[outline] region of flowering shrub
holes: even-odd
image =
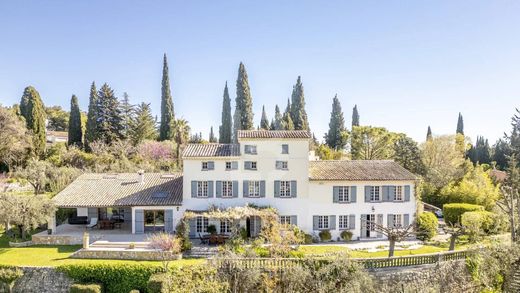
[[[181,243],[180,239],[173,235],[166,233],[158,233],[154,234],[148,238],[149,243],[149,247],[163,251],[170,252],[177,254],[181,252]]]

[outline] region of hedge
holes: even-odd
[[[494,229],[496,225],[496,216],[494,213],[486,211],[476,211],[474,212],[467,212],[463,214],[461,218],[461,222],[465,225],[465,221],[472,219],[478,219],[478,222],[480,222],[480,227],[479,227],[483,232],[488,233],[493,232]]]
[[[484,207],[479,205],[470,204],[462,203],[453,203],[449,204],[445,204],[443,207],[443,211],[444,219],[447,224],[451,224],[460,223],[461,216],[466,212],[480,211],[484,211]]]
[[[167,274],[163,273],[159,273],[151,276],[148,282],[147,287],[149,293],[161,293],[166,292],[166,288],[167,288],[166,284],[168,280],[167,279]]]
[[[93,283],[102,284],[102,285],[107,293],[113,293],[128,292],[134,289],[136,289],[142,292],[146,292],[148,281],[152,275],[162,270],[160,266],[137,264],[127,264],[123,265],[119,264],[72,264],[60,266],[57,269],[67,274],[72,279],[77,282],[84,283]]]
[[[437,233],[438,225],[438,220],[436,216],[432,213],[430,212],[424,212],[420,214],[417,220],[418,231],[417,238],[421,240],[429,240],[433,238]]]
[[[69,292],[72,293],[100,293],[102,292],[101,287],[100,285],[96,284],[73,284],[71,287]]]

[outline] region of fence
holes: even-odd
[[[429,254],[393,257],[389,258],[353,258],[350,260],[360,263],[367,269],[374,269],[413,266],[431,264],[435,264],[444,261],[464,259],[474,251],[466,250],[464,251],[453,251],[434,254]],[[232,269],[235,268],[241,268],[284,269],[299,266],[306,262],[314,262],[316,266],[331,261],[330,257],[324,257],[320,258],[305,259],[299,258],[213,258],[208,261],[220,268]]]

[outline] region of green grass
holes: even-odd
[[[306,255],[320,255],[338,253],[348,253],[351,257],[356,258],[367,258],[384,257],[388,256],[388,250],[374,252],[370,252],[365,250],[350,250],[344,246],[326,245],[307,246],[301,245],[298,250],[302,252]],[[395,250],[394,256],[402,256],[411,255],[426,254],[442,252],[448,251],[448,249],[444,247],[437,246],[431,245],[425,245],[417,249],[411,249]],[[459,250],[467,247],[458,245],[456,249]]]

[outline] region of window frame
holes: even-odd
[[[404,201],[403,186],[399,185],[398,186],[394,186],[394,191],[393,200],[396,201]]]
[[[280,183],[280,197],[283,198],[290,198],[291,196],[291,181],[285,180],[281,180]]]
[[[291,222],[291,216],[284,215],[280,215],[279,218],[279,223],[283,225],[289,225],[293,224]]]
[[[401,214],[393,214],[393,227],[396,228],[400,227],[401,229],[403,226],[403,215]]]
[[[244,148],[244,153],[247,154],[253,155],[257,155],[257,145],[245,145]],[[249,152],[245,151],[249,148]]]
[[[233,196],[233,182],[228,180],[229,181],[222,181],[221,184],[221,197],[224,198],[232,198]]]
[[[202,170],[204,171],[209,170],[209,162],[207,161],[203,161],[201,165],[202,165]]]
[[[325,230],[330,229],[330,217],[328,216],[318,216],[318,229],[321,230]]]
[[[199,233],[207,233],[207,229],[209,225],[209,218],[201,216],[197,216],[196,221],[196,232]]]
[[[220,233],[231,233],[232,228],[231,230],[232,223],[231,221],[226,219],[222,219],[221,221],[220,219]]]
[[[341,203],[346,203],[350,202],[351,198],[351,190],[350,186],[338,186],[338,202]]]
[[[371,186],[370,193],[370,202],[377,202],[381,201],[381,186]],[[377,194],[377,199],[376,197]],[[377,193],[376,191],[377,189]]]
[[[197,181],[197,197],[202,198],[208,198],[209,196],[209,181]]]
[[[255,198],[261,197],[260,196],[260,181],[256,180],[249,180],[248,183],[248,192],[247,190],[248,197]]]
[[[225,170],[232,170],[232,162],[230,161],[226,161],[225,164]],[[229,163],[229,168],[228,166]]]
[[[339,215],[338,217],[339,221],[338,226],[340,230],[348,230],[350,228],[349,215]]]
[[[249,166],[251,166],[251,170],[257,170],[257,162],[255,161],[250,161],[251,165]]]

